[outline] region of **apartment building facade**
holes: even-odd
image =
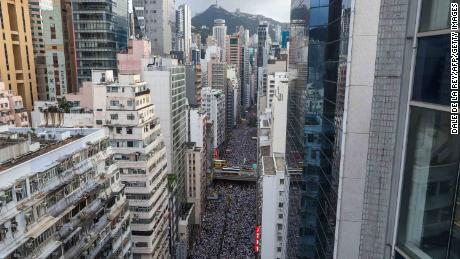
[[[0,202],[1,227],[0,232],[0,258],[36,257],[69,258],[87,257],[108,258],[113,256],[121,258],[131,258],[132,251],[129,206],[124,192],[125,188],[120,179],[120,172],[113,159],[108,138],[102,129],[61,129],[37,128],[33,130],[34,135],[30,137],[31,128],[12,128],[5,132],[1,132],[2,142],[2,154],[9,149],[19,150],[18,146],[24,144],[28,148],[15,154],[21,160],[14,160],[2,157]]]
[[[160,121],[155,112],[154,106],[151,101],[150,91],[146,82],[142,82],[139,75],[128,75],[120,74],[117,83],[106,83],[106,119],[104,124],[108,131],[114,156],[121,173],[121,180],[126,187],[125,191],[133,218],[131,222],[134,258],[169,258],[169,192],[167,186],[167,167],[166,150],[161,133]]]

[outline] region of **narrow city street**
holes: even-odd
[[[236,258],[253,258],[254,252],[254,243],[256,220],[256,187],[255,182],[221,181],[216,179],[208,189],[205,212],[200,234],[197,240],[191,249],[190,257],[198,259],[211,258],[231,259]],[[257,129],[248,125],[247,121],[245,121],[233,130],[229,138],[225,154],[220,158],[227,161],[227,167],[237,167],[248,170],[252,169],[252,165],[257,162]]]

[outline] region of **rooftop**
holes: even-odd
[[[262,158],[263,160],[263,171],[264,175],[274,175],[276,174],[275,167],[275,163],[273,157],[269,156],[266,156]]]
[[[42,139],[38,137],[32,137],[31,142],[27,145],[31,145],[33,143],[39,143],[39,148],[36,150],[25,150],[26,152],[14,158],[9,159],[1,163],[0,164],[0,172],[8,169],[32,159],[39,156],[47,153],[52,150],[56,149],[62,146],[81,138],[81,135],[70,136],[70,137],[63,140],[50,140]],[[27,137],[21,135],[18,139],[8,140],[0,139],[0,149],[2,150],[8,147],[28,141]]]
[[[103,129],[79,129],[57,128],[35,128],[35,130],[28,128],[9,128],[7,132],[1,132],[1,134],[16,134],[18,138],[17,143],[24,143],[28,146],[38,143],[37,148],[31,149],[26,149],[22,152],[17,152],[17,156],[1,164],[0,165],[0,189],[6,188],[12,184],[18,179],[31,175],[35,173],[44,171],[56,165],[61,160],[85,148],[90,143],[98,142],[106,137],[105,133]],[[15,140],[4,140],[4,145],[0,148],[9,148],[8,145],[12,145]]]

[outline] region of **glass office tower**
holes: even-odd
[[[79,87],[85,81],[91,81],[91,70],[113,70],[115,74],[117,70],[117,65],[116,54],[121,50],[127,48],[128,32],[129,27],[128,18],[128,0],[92,0],[88,1],[78,0],[72,0],[73,10],[73,18],[76,48],[77,72],[77,78]]]
[[[295,224],[291,228],[299,227],[296,240],[291,239],[291,247],[295,247],[295,254],[291,253],[290,258],[331,258],[334,250],[334,241],[341,142],[345,86],[347,66],[348,36],[350,13],[350,0],[309,0],[299,1],[292,1],[291,11],[290,66],[290,74],[291,78],[289,100],[288,131],[288,143],[287,152],[291,168],[303,168],[302,176],[291,189],[299,190],[300,196],[299,208],[289,215]],[[293,205],[297,204],[294,196]]]

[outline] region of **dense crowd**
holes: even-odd
[[[257,128],[250,127],[245,124],[240,125],[232,131],[227,147],[228,153],[227,151],[224,158],[227,162],[227,165],[231,167],[236,166],[243,167],[250,167],[257,162],[257,140],[251,139],[257,136]]]
[[[211,190],[218,194],[219,198],[215,200],[207,200],[205,214],[203,219],[201,231],[198,239],[191,249],[190,254],[190,258],[203,259],[213,258],[230,259],[238,258],[239,259],[254,258],[254,252],[253,248],[256,220],[256,190],[254,184],[233,184],[217,182]]]

